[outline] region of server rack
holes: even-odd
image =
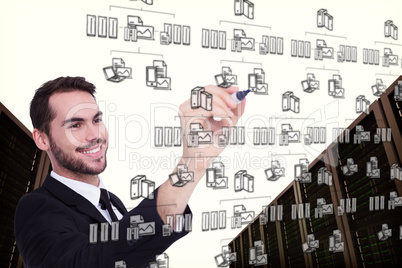
[[[396,192],[398,197],[402,196],[402,181],[390,178],[391,164],[398,164],[401,168],[402,150],[402,102],[394,97],[394,88],[402,79],[401,75],[375,102],[370,105],[369,114],[361,114],[356,119],[329,147],[308,166],[312,176],[312,183],[301,183],[294,181],[267,206],[283,205],[283,220],[268,223],[260,226],[260,233],[250,231],[259,220],[260,215],[229,244],[234,251],[246,252],[251,242],[261,237],[264,243],[268,257],[268,264],[262,267],[359,267],[394,266],[402,263],[402,236],[400,229],[402,225],[401,208],[387,207],[391,192]],[[344,248],[344,252],[334,253],[329,251],[329,238],[333,230],[340,230]],[[290,210],[291,204],[305,204],[310,202],[310,217],[291,219]],[[317,198],[324,198],[327,204],[333,204],[333,214],[315,218],[315,212]],[[309,253],[303,253],[301,245],[306,239],[307,234],[314,234],[319,241],[319,247],[316,251]],[[319,168],[325,168],[332,173],[332,185],[317,185],[317,176]],[[367,172],[367,164],[374,156],[378,159],[379,178],[370,176]],[[342,167],[346,164],[348,158],[352,158],[359,169],[353,174],[344,174]],[[347,200],[356,200],[356,209],[338,214],[338,208]],[[362,128],[370,133],[370,141],[355,140],[355,135],[359,134],[355,127]],[[230,267],[249,267],[247,255],[238,256],[238,261],[231,263]],[[384,223],[392,230],[392,236],[380,241],[379,234]],[[385,201],[384,208],[379,203],[373,208],[373,199],[382,196]],[[381,137],[379,142],[373,142],[379,128]],[[388,129],[392,129],[390,137],[385,134]],[[247,236],[247,244],[243,243],[243,236]],[[348,134],[349,142],[345,141]]]
[[[44,180],[50,169],[50,161],[45,152],[39,150],[32,139],[32,133],[0,102],[0,208],[1,212],[0,217],[0,267],[23,267],[22,259],[16,246],[14,235],[14,215],[17,204],[20,198],[25,194],[40,186]]]

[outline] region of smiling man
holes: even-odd
[[[61,77],[46,83],[36,90],[30,109],[31,120],[34,127],[33,138],[39,149],[46,151],[51,161],[53,170],[41,187],[22,197],[17,207],[15,217],[15,238],[26,267],[115,267],[115,263],[126,263],[127,267],[145,267],[155,259],[155,255],[163,253],[172,243],[187,234],[186,232],[174,232],[169,236],[163,236],[162,229],[168,215],[192,213],[187,204],[197,184],[205,174],[205,170],[215,157],[222,153],[223,147],[208,145],[202,148],[188,148],[186,138],[183,143],[183,155],[178,164],[186,164],[189,171],[194,172],[194,182],[188,184],[184,187],[174,187],[167,179],[154,193],[154,199],[144,199],[134,210],[128,211],[118,197],[107,191],[99,175],[107,167],[106,154],[108,146],[108,132],[102,120],[102,114],[95,100],[95,86],[81,77]],[[189,100],[181,104],[179,112],[183,133],[190,133],[189,128],[191,122],[198,121],[207,129],[218,133],[222,126],[234,126],[244,111],[245,101],[238,105],[233,101],[230,95],[238,90],[235,86],[224,90],[215,86],[209,86],[204,89],[213,95],[213,110],[192,109]],[[118,230],[118,238],[106,242],[90,243],[90,225],[97,224],[109,221]],[[127,228],[132,227],[130,218],[142,217],[145,222],[155,222],[155,235],[141,236],[134,241],[126,241]],[[209,156],[200,162],[197,155]],[[219,121],[213,120],[216,115],[223,119]],[[94,236],[100,237],[100,227]],[[214,143],[218,144],[216,134]]]

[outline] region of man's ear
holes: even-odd
[[[35,143],[38,148],[44,151],[45,151],[49,150],[50,146],[49,139],[47,135],[43,132],[35,128],[33,131],[33,138]]]

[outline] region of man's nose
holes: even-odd
[[[89,126],[88,124],[86,131],[85,136],[86,134],[85,139],[88,141],[93,141],[99,139],[101,136],[100,130],[98,126],[90,124]]]

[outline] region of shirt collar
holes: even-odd
[[[99,186],[97,187],[87,183],[67,178],[59,175],[53,171],[51,171],[51,176],[58,181],[62,183],[71,189],[85,198],[96,207],[98,206],[100,198],[100,188],[104,188],[106,189],[104,185],[100,176],[98,176],[99,180]]]

